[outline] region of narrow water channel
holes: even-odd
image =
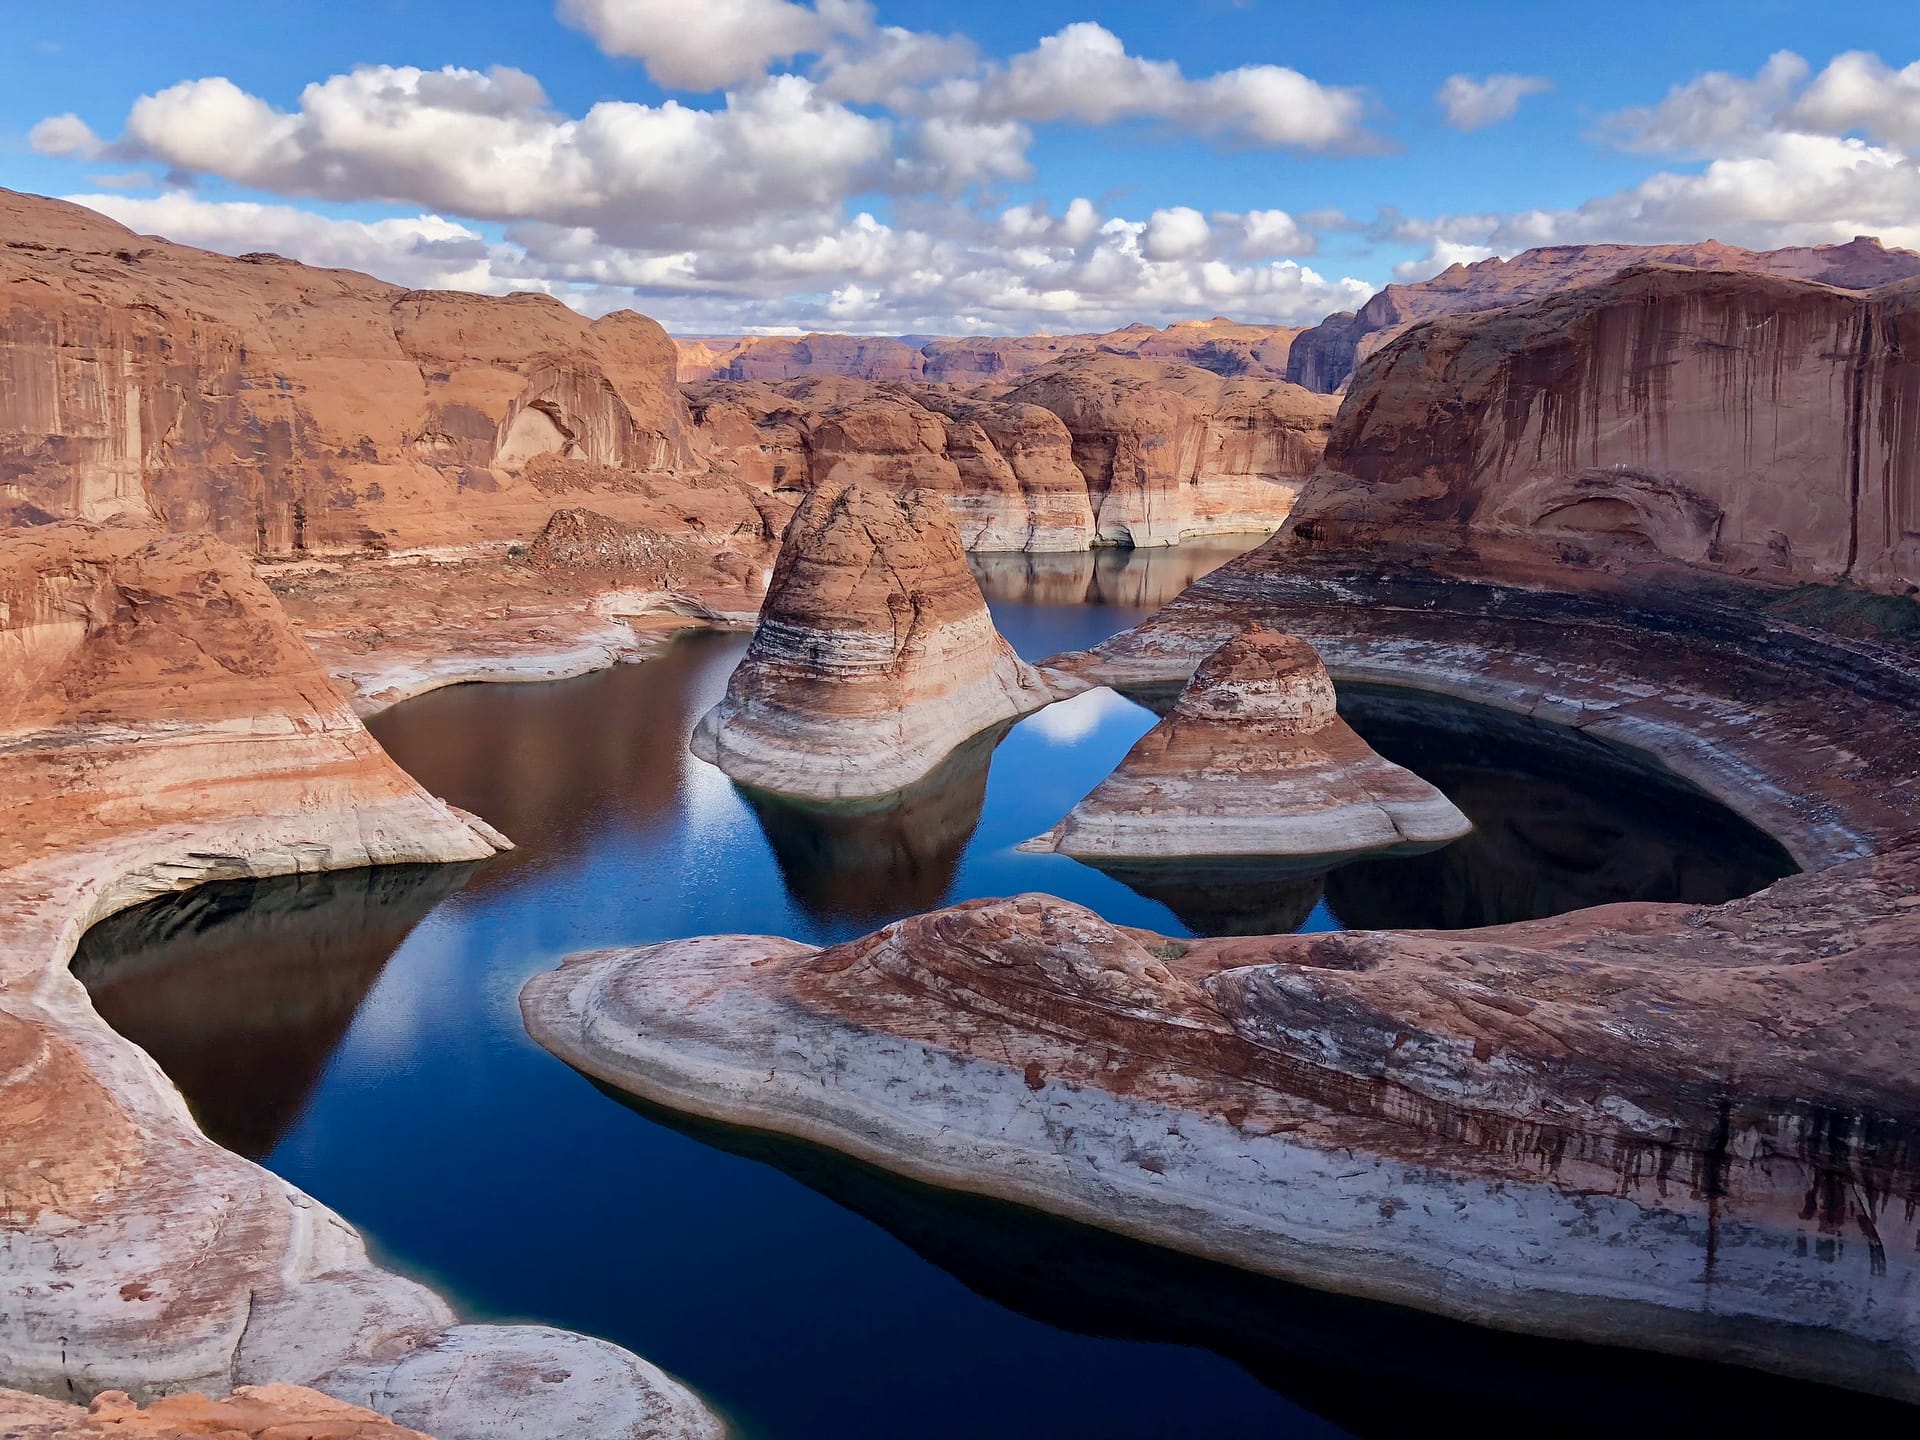
[[[1453,1428],[1608,1434],[1641,1405],[1673,1424],[1768,1423],[1806,1404],[1830,1422],[1875,1419],[1870,1402],[1699,1365],[1512,1337],[1290,1288],[987,1203],[938,1195],[812,1149],[654,1114],[601,1091],[528,1040],[515,1003],[523,979],[572,951],[723,931],[774,932],[825,943],[941,902],[1039,889],[1089,905],[1112,920],[1179,934],[1285,926],[1474,925],[1622,899],[1718,901],[1760,887],[1791,867],[1777,845],[1707,799],[1630,756],[1529,723],[1391,691],[1346,696],[1350,718],[1386,753],[1438,782],[1477,822],[1472,839],[1413,859],[1371,861],[1284,885],[1262,873],[1124,876],[1012,848],[1057,821],[1155,720],[1148,709],[1103,690],[1041,712],[957,761],[907,809],[835,822],[748,799],[685,749],[690,726],[720,694],[745,639],[690,636],[652,662],[552,684],[459,686],[408,702],[372,722],[381,743],[428,787],[500,826],[520,848],[476,867],[412,867],[209,887],[103,922],[74,961],[107,1020],[155,1054],[215,1139],[262,1162],[346,1215],[390,1264],[439,1286],[471,1319],[532,1319],[601,1335],[639,1351],[698,1387],[748,1437],[1036,1437],[1310,1436]],[[1146,556],[982,564],[997,623],[1028,659],[1094,643],[1136,622],[1226,550]]]

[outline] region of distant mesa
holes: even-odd
[[[1052,691],[997,632],[944,502],[921,490],[899,496],[855,485],[828,484],[811,492],[789,523],[754,637],[723,698],[696,726],[691,749],[745,786],[816,801],[873,799],[912,787],[970,737],[1050,703]]]
[[[1254,623],[1205,658],[1167,716],[1137,743],[1115,770],[1053,830],[1020,847],[1099,861],[1244,857],[1335,857],[1399,847],[1436,845],[1467,835],[1472,825],[1446,797],[1424,780],[1379,756],[1337,715],[1334,687],[1317,652],[1303,641]]]

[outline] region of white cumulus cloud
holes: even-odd
[[[1453,74],[1446,79],[1435,95],[1449,125],[1462,130],[1476,130],[1510,119],[1526,97],[1552,90],[1552,83],[1544,77],[1498,73],[1478,79],[1465,74]]]

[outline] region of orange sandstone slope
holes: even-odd
[[[232,258],[138,235],[96,213],[64,202],[0,190],[0,520],[142,518],[182,531],[209,531],[256,555],[513,539],[535,532],[552,508],[552,491],[601,485],[605,466],[628,472],[695,469],[686,412],[674,381],[674,347],[655,322],[627,311],[590,321],[550,297],[409,291],[353,272],[315,269],[263,253]]]
[[[1579,564],[1672,560],[1779,583],[1848,581],[1897,594],[1920,584],[1920,324],[1920,278],[1861,292],[1770,276],[1649,265],[1582,289],[1490,314],[1447,316],[1410,329],[1360,367],[1337,418],[1322,472],[1294,509],[1293,532],[1308,543],[1375,546],[1400,541],[1481,548],[1514,541]]]
[[[1285,378],[1308,389],[1332,393],[1348,381],[1358,364],[1412,324],[1442,315],[1495,310],[1602,281],[1641,264],[1657,263],[1694,269],[1733,271],[1808,280],[1845,289],[1864,290],[1920,274],[1920,253],[1883,247],[1877,239],[1859,236],[1850,243],[1755,252],[1711,241],[1665,245],[1573,245],[1535,248],[1508,260],[1493,258],[1470,265],[1456,264],[1431,279],[1413,284],[1386,286],[1357,312],[1338,312],[1296,338],[1289,351]]]

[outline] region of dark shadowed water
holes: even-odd
[[[613,1338],[686,1378],[752,1437],[1136,1437],[1428,1432],[1612,1433],[1634,1413],[1675,1425],[1759,1429],[1807,1404],[1830,1421],[1875,1419],[1866,1402],[1713,1368],[1513,1337],[1297,1290],[996,1205],[940,1195],[806,1147],[664,1117],[604,1092],[531,1044],[516,1010],[522,980],[573,950],[743,929],[829,942],[944,901],[1044,888],[1121,921],[1177,934],[1280,926],[1479,925],[1617,899],[1726,899],[1790,868],[1773,842],[1661,772],[1579,736],[1392,691],[1347,696],[1350,717],[1382,750],[1442,785],[1477,823],[1473,838],[1420,857],[1364,862],[1309,879],[1250,870],[1114,875],[1012,847],[1055,823],[1154,721],[1150,711],[1103,690],[1051,708],[964,754],[894,810],[820,816],[744,795],[685,748],[691,724],[720,694],[744,639],[696,635],[647,664],[545,685],[456,687],[406,703],[373,722],[380,741],[427,786],[502,828],[521,848],[477,867],[413,867],[210,887],[109,920],[91,932],[74,964],[109,1021],[150,1050],[180,1085],[209,1133],[310,1191],[359,1226],[389,1263],[440,1286],[472,1318],[534,1319]],[[1223,551],[982,564],[1000,627],[1029,659],[1095,642],[1137,621]]]

